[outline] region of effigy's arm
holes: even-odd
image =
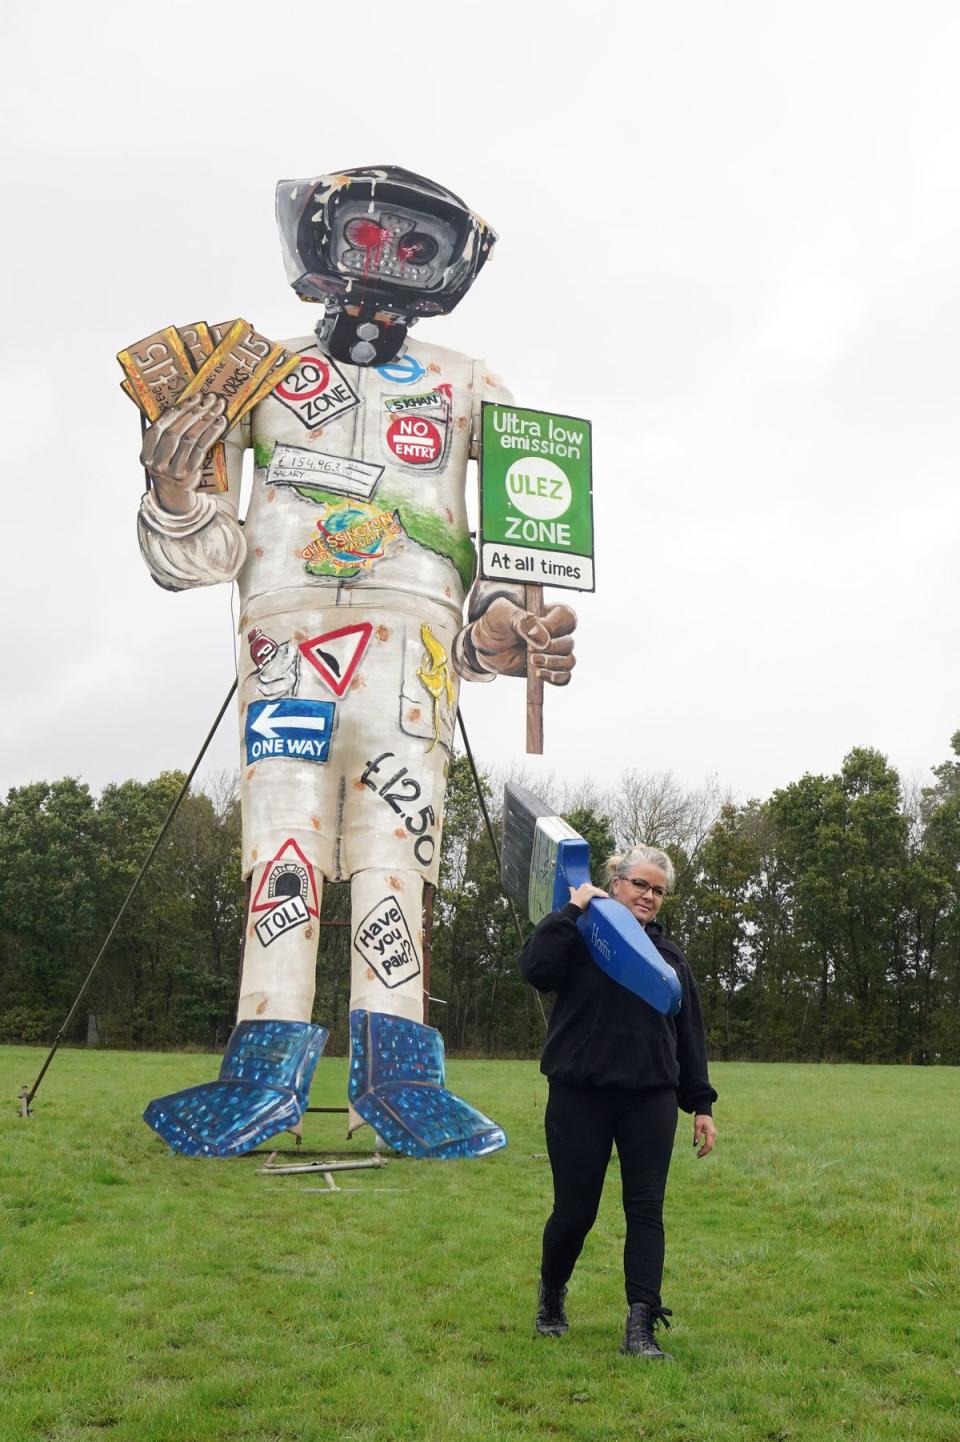
[[[453,659],[456,670],[463,679],[476,682],[491,682],[497,673],[493,668],[485,666],[478,654],[474,643],[474,625],[495,600],[502,599],[517,609],[523,609],[523,585],[510,585],[493,581],[477,580],[471,590],[467,600],[466,615],[467,624],[456,636],[453,647]]]
[[[248,439],[249,424],[243,420],[225,435],[226,421],[219,402],[206,402],[198,397],[166,412],[145,433],[141,458],[152,484],[142,498],[138,518],[138,537],[142,556],[154,580],[165,589],[176,591],[232,581],[241,569],[247,552],[238,512],[243,451]],[[227,485],[226,491],[204,491],[204,459],[210,450],[219,440],[224,442]]]

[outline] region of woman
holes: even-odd
[[[557,993],[540,1065],[550,1084],[544,1125],[554,1184],[554,1207],[544,1231],[537,1329],[543,1336],[562,1336],[569,1328],[564,1306],[566,1285],[596,1215],[613,1143],[619,1154],[626,1228],[624,1263],[628,1309],[623,1353],[653,1360],[674,1360],[656,1343],[653,1327],[673,1314],[662,1306],[660,1291],[664,1254],[662,1208],[679,1107],[694,1114],[693,1140],[701,1158],[713,1150],[717,1134],[710,1110],[717,1096],[708,1079],[704,1030],[695,980],[679,948],[664,936],[654,918],[675,878],[670,857],[656,848],[641,845],[607,862],[612,898],[632,912],[681,981],[682,1005],[676,1017],[665,1017],[607,976],[595,965],[576,925],[591,899],[609,894],[588,883],[572,889],[568,905],[542,920],[521,953],[520,964],[526,979],[540,991]]]

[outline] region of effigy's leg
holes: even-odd
[[[329,864],[324,835],[308,821],[318,810],[313,768],[295,759],[284,773],[259,775],[256,764],[246,768],[241,787],[245,852],[250,872],[238,1017],[216,1081],[156,1099],[147,1108],[144,1120],[181,1154],[226,1157],[240,1155],[282,1131],[297,1128],[307,1103],[313,1074],[327,1037],[326,1029],[311,1023],[324,863]],[[301,823],[305,809],[309,827]]]
[[[415,870],[371,868],[356,872],[351,883],[351,1007],[392,1013],[420,1023],[424,1017],[423,926],[423,876]]]
[[[216,1081],[153,1101],[144,1118],[176,1150],[189,1155],[236,1156],[279,1132],[297,1127],[307,1102],[312,1075],[328,1033],[312,1023],[322,884],[333,865],[338,793],[343,781],[329,766],[335,707],[332,702],[301,692],[302,655],[293,632],[294,617],[280,613],[246,630],[251,665],[241,668],[240,699],[242,762],[243,871],[249,882],[238,1018]]]
[[[252,870],[237,1021],[266,1018],[309,1021],[313,1010],[323,876],[306,851],[309,838],[289,836],[269,859],[257,862]]]
[[[506,1136],[496,1123],[445,1087],[443,1043],[439,1033],[422,1022],[424,993],[422,907],[423,877],[413,870],[369,868],[355,874],[352,881],[351,1054],[349,1090],[351,1131],[361,1120],[370,1124],[382,1139],[397,1150],[413,1157],[443,1159],[482,1155],[506,1145]]]
[[[319,610],[314,612],[284,611],[258,616],[256,626],[245,616],[241,640],[250,662],[241,666],[240,704],[243,871],[249,879],[249,902],[245,925],[238,1020],[265,1018],[310,1021],[313,1007],[323,880],[336,877],[336,833],[347,748],[336,701],[304,659],[300,641],[336,619],[336,611]]]
[[[362,1118],[392,1147],[417,1157],[474,1156],[506,1144],[500,1127],[444,1087],[443,1045],[439,1033],[424,1024],[423,883],[437,884],[444,801],[455,718],[457,680],[449,661],[458,620],[448,611],[421,603],[409,611],[395,607],[374,616],[369,659],[364,662],[365,691],[353,699],[349,734],[358,769],[349,778],[342,809],[339,853],[343,873],[351,875],[351,1124]]]

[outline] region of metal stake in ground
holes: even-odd
[[[489,838],[497,864],[499,874],[502,870],[501,853],[488,811],[482,787],[460,708],[458,706],[456,716],[459,724],[465,751]],[[501,887],[508,902],[522,949],[525,941],[524,930],[513,898]],[[495,997],[503,961],[502,953],[496,969],[491,1000],[491,1008]],[[539,992],[533,991],[539,1009],[545,1032],[547,1028],[547,1019]]]

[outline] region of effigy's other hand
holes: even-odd
[[[576,887],[570,887],[570,901],[582,910],[586,910],[592,898],[608,898],[608,893],[600,888],[588,882]]]
[[[197,395],[165,412],[144,434],[140,460],[147,471],[156,490],[158,501],[162,508],[173,513],[186,513],[194,504],[193,494],[201,480],[205,458],[212,446],[223,437],[228,427],[223,398]]]
[[[551,685],[564,685],[569,682],[574,664],[572,633],[576,626],[576,614],[567,605],[554,605],[539,617],[502,596],[494,600],[472,627],[471,636],[473,647],[485,668],[503,675],[524,676],[532,666],[534,674]]]

